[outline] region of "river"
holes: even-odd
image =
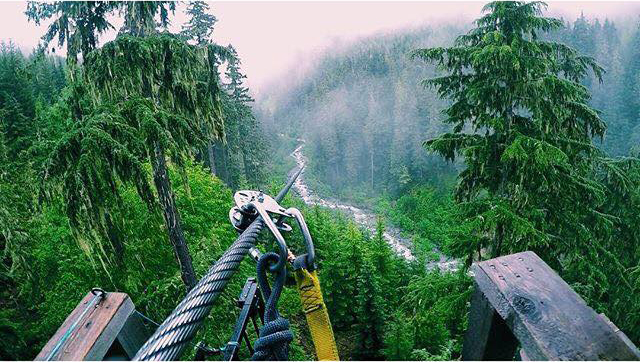
[[[294,188],[296,192],[307,205],[316,205],[339,210],[352,217],[357,224],[374,234],[376,230],[377,215],[371,211],[335,200],[329,200],[321,197],[312,191],[306,183],[304,174],[306,170],[303,171],[294,184]],[[383,235],[385,240],[394,251],[394,252],[408,261],[414,261],[415,257],[412,252],[412,248],[413,244],[411,239],[406,237],[402,236],[401,230],[396,227],[387,224]],[[454,271],[458,269],[460,264],[457,260],[448,258],[437,249],[433,251],[439,256],[437,260],[427,262],[426,268],[429,270],[437,268],[444,271]],[[307,160],[302,151],[305,144],[302,139],[300,145],[290,154],[295,160],[299,168],[307,166]]]

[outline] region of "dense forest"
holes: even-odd
[[[341,48],[328,49],[308,74],[276,90],[258,106],[259,116],[266,128],[281,133],[283,143],[305,141],[304,152],[309,159],[308,184],[323,197],[343,199],[374,210],[412,237],[414,248],[426,258],[434,258],[434,246],[467,262],[523,250],[534,250],[556,269],[596,309],[609,315],[636,342],[638,337],[635,296],[638,290],[638,238],[629,227],[637,222],[638,206],[637,156],[640,151],[640,118],[638,100],[640,22],[635,18],[615,22],[606,18],[555,19],[547,25],[523,29],[523,34],[570,47],[566,55],[544,55],[538,64],[525,63],[526,58],[501,58],[491,63],[494,68],[484,69],[468,58],[452,58],[458,48],[503,56],[494,47],[510,45],[511,38],[497,44],[487,43],[479,36],[497,15],[491,14],[472,24],[441,24],[398,33],[376,35]],[[502,124],[480,118],[485,114],[459,110],[473,99],[473,109],[486,109],[486,118],[510,106],[518,116],[546,126],[541,132],[513,126],[510,115],[498,120],[515,128],[500,141],[490,136],[504,130]],[[572,98],[549,104],[562,90],[556,86],[519,90],[519,82],[553,75],[574,82],[567,92]],[[460,72],[460,67],[488,74],[473,81],[501,85],[528,100],[505,98],[461,76],[442,83],[447,72]],[[558,109],[568,109],[577,101],[587,114],[568,113],[562,116],[580,120],[583,135],[542,121],[559,117]],[[575,72],[520,74],[508,84],[504,71],[523,71],[553,64],[568,66],[575,61]],[[453,45],[451,53],[416,53],[416,49]],[[544,6],[520,4],[521,9],[541,17]],[[575,149],[546,139],[566,136],[566,142],[576,142]],[[485,92],[504,103],[496,104],[472,92]],[[551,108],[553,113],[536,114],[542,106]],[[489,5],[488,12],[497,13],[501,8]],[[529,94],[540,99],[540,103],[529,102]],[[522,68],[509,68],[513,61]],[[538,158],[524,158],[529,153]]]
[[[376,196],[382,193],[396,197],[406,193],[408,189],[429,180],[439,183],[445,175],[455,174],[457,170],[441,158],[425,152],[422,146],[423,141],[449,129],[441,114],[447,102],[430,89],[423,87],[422,80],[435,74],[435,65],[418,61],[408,56],[413,49],[451,44],[455,37],[469,29],[467,24],[445,25],[370,37],[350,46],[327,51],[309,74],[280,89],[276,88],[259,106],[260,116],[266,126],[285,131],[287,138],[303,138],[309,143],[306,152],[310,159],[317,188],[331,194],[354,198],[361,203],[369,196]],[[608,127],[604,136],[595,140],[604,151],[613,156],[630,155],[640,142],[638,66],[640,31],[637,21],[623,21],[620,25],[608,19],[587,19],[583,15],[573,21],[563,20],[565,26],[540,35],[545,38],[569,45],[584,55],[593,57],[605,71],[602,82],[598,82],[593,74],[588,74],[582,82],[591,94],[590,104],[601,113],[601,117]]]
[[[187,20],[176,33],[168,27],[180,10],[174,2],[77,2],[25,3],[25,17],[34,24],[49,24],[38,48],[26,55],[11,41],[0,46],[0,297],[0,359],[32,359],[91,287],[128,293],[140,312],[160,323],[238,236],[227,218],[235,190],[253,188],[275,194],[296,162],[288,155],[302,142],[309,164],[304,181],[324,197],[346,200],[367,208],[379,216],[375,232],[369,232],[347,214],[318,206],[308,206],[292,191],[281,204],[301,208],[317,246],[319,276],[342,360],[452,360],[460,357],[472,287],[468,269],[472,262],[531,249],[564,278],[597,312],[604,313],[636,343],[640,343],[640,236],[634,228],[640,221],[640,23],[580,17],[572,20],[548,18],[543,3],[490,2],[476,23],[432,25],[416,30],[371,37],[339,49],[330,49],[306,75],[274,89],[257,102],[252,98],[236,48],[215,42],[215,7],[203,2],[190,2],[183,8]],[[247,277],[256,275],[255,263],[246,257],[183,358],[193,358],[197,342],[216,348],[228,343],[238,312],[235,300]],[[296,290],[285,287],[278,311],[290,321],[294,337],[288,357],[293,360],[314,360],[314,350]],[[399,227],[413,244],[414,261],[396,256],[384,237],[385,228]],[[454,272],[424,266],[442,253],[462,263]],[[263,251],[272,249],[273,239],[264,232],[258,244]],[[302,246],[302,239],[295,234],[287,238],[293,249]],[[117,32],[115,40],[101,43],[101,35]]]

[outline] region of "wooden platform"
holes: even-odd
[[[640,360],[638,348],[611,322],[591,309],[579,295],[542,260],[533,252],[528,251],[501,257],[474,264],[472,268],[475,280],[475,288],[469,315],[469,326],[463,346],[463,360],[512,360],[520,346],[520,358],[532,360]]]
[[[152,332],[144,323],[141,316],[136,311],[133,303],[127,294],[110,292],[98,303],[91,303],[95,295],[89,292],[69,315],[61,326],[36,357],[35,360],[95,360],[114,359],[127,360],[132,358]],[[52,354],[57,345],[61,346]],[[69,329],[75,324],[75,328]]]

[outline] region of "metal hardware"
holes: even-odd
[[[307,253],[305,257],[308,270],[315,270],[315,251],[312,238],[306,223],[302,214],[298,209],[292,208],[284,209],[276,200],[260,191],[246,190],[242,190],[234,193],[234,199],[236,206],[230,210],[229,215],[232,224],[239,232],[245,229],[257,216],[261,216],[267,226],[275,238],[278,244],[280,258],[277,264],[270,267],[273,272],[283,267],[288,255],[288,249],[281,231],[287,232],[292,230],[291,226],[283,222],[287,218],[294,218],[301,230],[304,240]],[[274,219],[272,215],[278,216]]]
[[[230,211],[230,218],[234,227],[238,228],[251,222],[247,218],[253,218],[260,216],[277,241],[279,248],[280,259],[276,264],[270,266],[270,271],[276,271],[282,269],[285,264],[288,252],[286,241],[280,232],[279,228],[290,229],[286,224],[282,223],[282,217],[290,216],[283,207],[280,206],[276,200],[260,191],[243,190],[235,193],[234,196],[236,207]],[[280,217],[276,220],[272,219],[272,214]],[[276,224],[281,224],[280,228]]]
[[[220,348],[211,348],[207,346],[201,340],[196,346],[195,360],[198,361],[204,361],[206,358],[211,356],[223,354],[225,349],[224,347]]]
[[[229,214],[229,218],[231,223],[238,232],[241,233],[245,230],[258,215],[256,213],[252,215],[245,212],[238,207],[235,206],[230,209]],[[282,216],[276,220],[277,219],[272,219],[275,224],[279,230],[284,232],[288,232],[292,231],[291,226],[281,221],[282,220]]]
[[[175,308],[172,312],[162,323],[137,353],[133,360],[178,360],[184,349],[193,338],[210,312],[212,307],[248,252],[251,247],[255,246],[258,235],[265,225],[259,216],[242,233],[220,258],[211,267],[195,286]],[[302,171],[302,167],[291,171],[289,181],[275,198],[276,202],[282,200]]]
[[[222,360],[227,361],[238,360],[238,354],[243,340],[251,356],[254,352],[247,330],[250,320],[254,328],[255,332],[259,335],[259,328],[257,319],[259,318],[261,323],[263,322],[264,303],[256,278],[248,278],[236,302],[237,305],[241,310],[236,322],[235,328],[230,340],[224,347],[218,348],[212,348],[208,347],[201,342],[196,346],[196,360],[203,360],[207,357],[218,355],[223,355]]]
[[[307,270],[311,271],[315,270],[315,250],[312,238],[310,232],[302,214],[298,209],[294,208],[290,208],[285,211],[294,218],[295,218],[299,226],[303,236],[305,242],[306,252],[307,250],[306,256]]]
[[[294,218],[301,230],[305,242],[306,252],[306,263],[309,270],[315,269],[315,252],[312,238],[306,223],[302,214],[298,209],[294,208],[285,209],[275,200],[261,191],[243,190],[235,193],[234,198],[236,206],[230,210],[229,215],[231,221],[234,227],[240,231],[252,222],[257,216],[261,216],[267,226],[277,241],[279,248],[279,254],[280,258],[277,264],[270,267],[273,272],[283,267],[288,255],[288,249],[281,231],[290,231],[293,229],[283,221],[287,218]],[[278,218],[272,218],[273,214]]]
[[[250,256],[256,261],[258,261],[262,255],[262,252],[258,249],[256,247],[252,247],[249,251]]]

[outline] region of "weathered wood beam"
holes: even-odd
[[[521,355],[533,360],[640,360],[637,348],[612,323],[605,320],[586,304],[584,300],[542,260],[534,253],[529,251],[501,257],[477,263],[472,266],[476,289],[472,302],[469,318],[469,326],[463,346],[463,360],[497,359],[511,359],[515,352],[517,341],[522,349]]]
[[[92,303],[94,296],[90,291],[69,315],[54,335],[46,344],[34,360],[102,360],[109,357],[131,359],[153,331],[148,330],[135,310],[134,304],[126,293],[108,292],[99,303]],[[56,346],[60,346],[55,352]]]

